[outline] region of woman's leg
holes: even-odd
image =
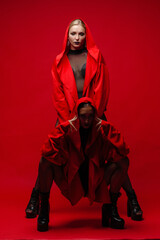
[[[106,184],[110,184],[110,192],[117,193],[121,190],[120,189],[124,182],[126,178],[129,165],[129,161],[127,157],[123,158],[121,160],[116,163],[113,164],[116,164],[116,168],[112,175],[111,174],[110,182],[109,182]],[[109,172],[109,169],[108,170]]]
[[[126,193],[127,195],[127,192],[131,192],[133,190],[131,182],[129,177],[128,174],[127,175],[122,185],[122,187]]]
[[[117,189],[119,188],[119,184],[121,184],[122,187],[126,193],[128,198],[127,205],[127,215],[131,217],[134,221],[135,220],[139,221],[143,219],[143,212],[138,202],[136,194],[132,186],[130,179],[127,172],[126,177],[124,176],[119,182],[119,175],[118,171],[113,177],[111,181],[111,175],[113,171],[113,166],[115,167],[112,163],[112,165],[108,167],[108,172],[106,172],[106,176],[108,173],[108,178],[107,182],[111,182],[110,188],[111,192],[117,192]],[[118,183],[118,184],[116,183],[117,181]],[[122,180],[122,185],[121,183]]]
[[[39,191],[42,192],[50,192],[51,187],[53,182],[54,176],[53,164],[47,160],[43,157],[40,159],[39,168]]]
[[[119,195],[119,191],[126,177],[128,169],[129,163],[129,161],[127,157],[124,158],[122,158],[119,162],[113,163],[115,162],[107,164],[106,168],[105,169],[105,178],[108,185],[110,185],[110,191],[111,203],[112,203],[110,207],[108,204],[104,204],[102,207],[102,225],[104,226],[108,226],[109,220],[108,214],[109,216],[110,214],[111,223],[111,227],[114,228],[124,228],[124,220],[119,216],[117,208],[117,202]]]
[[[35,218],[37,216],[39,209],[39,171],[38,174],[34,188],[32,190],[31,196],[27,205],[27,206],[25,210],[27,219],[28,218]],[[55,126],[55,127],[59,124],[59,120],[57,119]]]
[[[42,157],[39,164],[39,181],[40,199],[40,209],[38,218],[37,223],[37,230],[40,231],[46,231],[48,230],[49,216],[49,199],[50,191],[53,181],[54,177],[53,164]]]
[[[34,188],[39,191],[39,174],[38,174]]]
[[[143,218],[143,211],[142,211],[138,202],[137,197],[133,188],[132,189],[132,185],[129,177],[128,174],[127,175],[124,182],[123,181],[122,187],[126,193],[128,197],[127,206],[127,215],[131,217],[134,220],[141,221]]]
[[[29,218],[35,218],[37,215],[39,211],[39,192],[41,191],[40,188],[40,179],[39,175],[40,167],[41,169],[43,164],[43,168],[47,168],[48,165],[52,164],[47,161],[47,163],[44,163],[44,159],[42,157],[40,160],[38,174],[34,188],[32,190],[31,196],[27,206],[25,210],[26,214],[26,217]],[[51,186],[53,182],[53,175],[52,177],[50,176],[54,174],[50,172],[50,174],[48,176],[48,183],[49,181]],[[41,184],[42,186],[43,182],[41,179]],[[42,173],[43,175],[43,170]],[[46,164],[47,166],[45,166]],[[51,171],[50,169],[49,171]],[[42,178],[43,180],[43,177]]]
[[[34,188],[32,190],[31,196],[29,201],[25,210],[26,216],[28,218],[35,218],[37,215],[39,211],[39,199],[40,183],[39,172],[38,170],[38,174]],[[41,158],[40,161],[39,166],[39,168],[40,170],[40,166],[42,162],[43,158]],[[53,182],[53,178],[52,178],[49,180]],[[52,183],[51,184],[52,186]]]

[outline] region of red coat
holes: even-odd
[[[63,195],[70,200],[72,205],[76,204],[84,194],[84,191],[81,183],[79,174],[78,169],[79,171],[80,166],[85,160],[81,145],[80,137],[79,132],[79,120],[76,118],[70,125],[70,121],[65,122],[57,126],[49,136],[47,142],[43,145],[42,152],[42,156],[53,163],[54,163],[55,169],[54,174],[55,172],[54,180],[58,186],[61,190]],[[88,190],[88,197],[91,203],[94,201],[106,203],[110,202],[108,190],[106,183],[104,179],[104,165],[106,161],[118,161],[122,156],[126,156],[128,154],[129,150],[124,141],[122,136],[119,131],[115,129],[115,127],[108,122],[104,121],[101,122],[101,127],[97,126],[97,121],[96,118],[93,124],[92,131],[90,135],[85,149],[85,153],[89,159],[89,167]]]
[[[67,120],[72,118],[75,114],[74,112],[74,108],[78,98],[76,83],[72,69],[69,61],[67,56],[68,48],[67,44],[68,34],[68,27],[67,27],[64,40],[63,49],[61,53],[57,56],[55,60],[52,68],[53,82],[53,100],[58,116],[59,122],[61,123]],[[85,78],[83,92],[83,96],[91,97],[94,101],[96,106],[98,116],[101,117],[105,113],[109,95],[109,84],[108,71],[106,67],[102,56],[99,50],[96,46],[93,40],[87,24],[86,25],[86,46],[88,51],[87,58]]]

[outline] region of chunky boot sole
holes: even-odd
[[[113,219],[111,219],[110,227],[114,229],[124,229],[124,226],[125,222],[124,221],[120,222],[116,221]]]
[[[114,229],[123,229],[124,227],[125,221],[121,218],[119,217],[118,212],[115,213],[117,214],[117,216],[113,215],[113,206],[110,204],[104,204],[102,207],[102,227],[110,227]],[[116,206],[116,212],[117,211],[117,208]]]
[[[37,230],[41,232],[49,231],[48,230],[48,223],[40,224],[38,222],[37,226]]]
[[[139,215],[138,215],[131,210],[131,207],[129,201],[127,203],[127,215],[129,218],[130,216],[132,220],[137,221],[142,221],[143,219],[143,213]]]
[[[142,221],[143,219],[142,215],[131,214],[127,214],[128,217],[131,217],[132,220],[137,221]]]
[[[113,221],[115,220],[110,220],[109,222],[109,219],[103,219],[102,217],[102,227],[109,227],[115,229],[124,229],[124,222],[120,223],[118,222]]]
[[[142,215],[131,215],[131,219],[135,221],[142,221],[143,220]]]
[[[36,211],[36,213],[30,212],[32,213],[26,212],[26,218],[36,218],[38,214]]]

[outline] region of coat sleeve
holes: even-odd
[[[95,80],[94,87],[94,99],[93,99],[95,103],[97,111],[98,116],[101,117],[103,117],[102,116],[106,110],[109,96],[109,88],[110,90],[109,81],[109,77],[108,70],[103,59],[102,55],[100,55],[99,60],[98,67]]]
[[[122,156],[126,156],[129,152],[129,148],[125,142],[123,137],[121,133],[111,124],[108,122],[102,120],[101,127],[102,134],[104,138],[106,141],[106,142],[110,141],[108,142],[116,149],[117,153],[121,155]]]
[[[69,109],[65,96],[63,88],[63,85],[61,81],[57,72],[56,65],[55,61],[52,68],[53,84],[53,101],[55,108],[57,112],[58,118],[60,123],[67,121],[69,118]]]
[[[66,157],[67,152],[66,149],[66,136],[70,127],[70,123],[68,121],[61,124],[60,124],[55,128],[53,130],[48,136],[48,137],[47,141],[43,144],[41,152],[43,157],[48,160],[52,162],[57,165],[61,165],[65,164],[67,158]]]

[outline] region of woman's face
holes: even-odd
[[[78,116],[79,117],[80,125],[82,128],[87,129],[91,127],[94,119],[94,113],[93,108],[89,105],[85,105],[84,107],[80,108]]]
[[[70,49],[73,50],[78,50],[83,48],[85,44],[86,35],[84,27],[80,25],[73,25],[70,29],[68,34],[68,38],[70,43]]]

